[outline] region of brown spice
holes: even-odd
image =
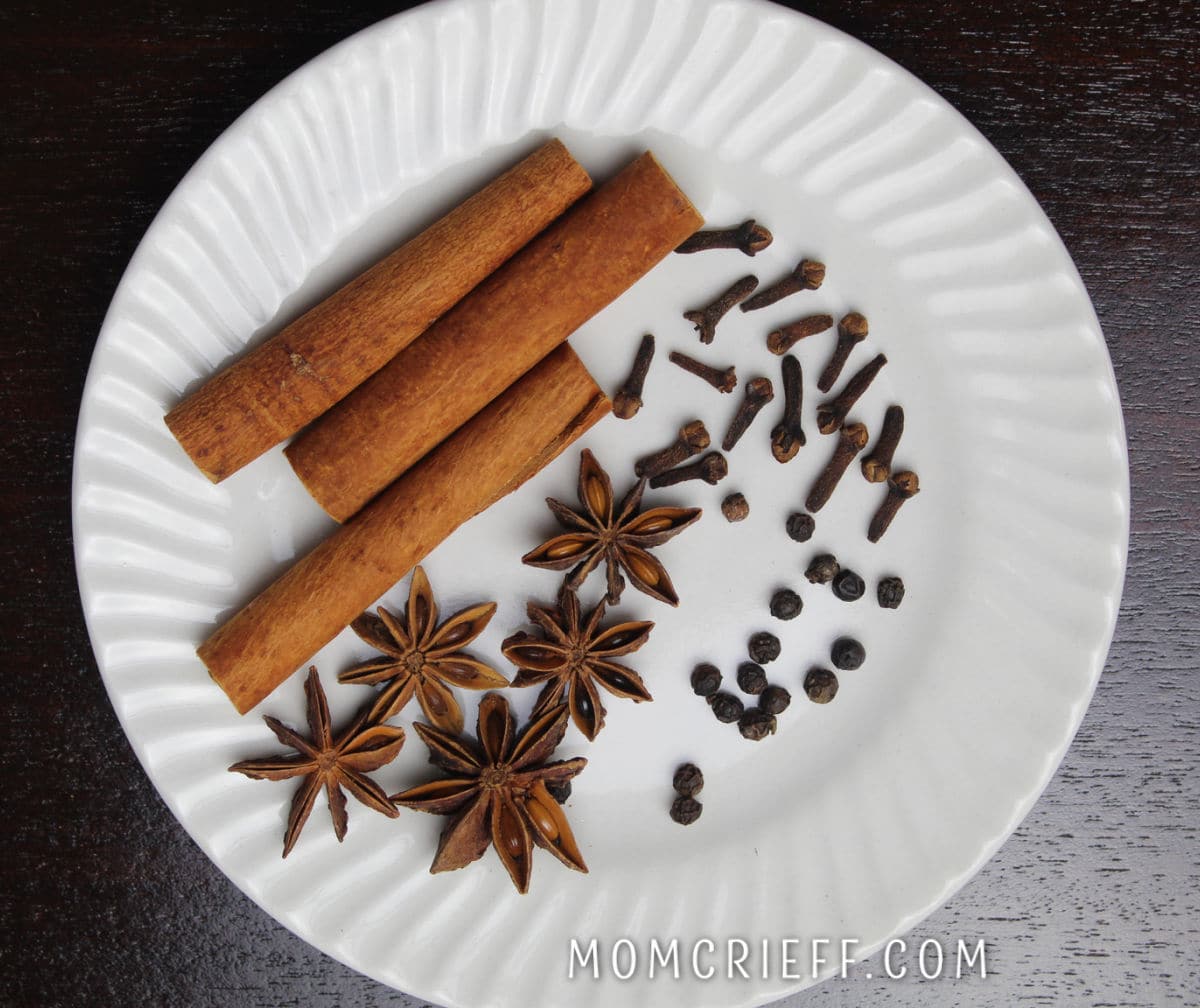
[[[901,438],[904,427],[904,411],[900,405],[890,405],[886,411],[881,432],[871,453],[862,460],[861,466],[864,477],[869,482],[875,483],[884,482],[890,474],[891,466],[895,450]]]
[[[734,228],[698,231],[677,247],[674,252],[685,254],[717,249],[738,249],[750,258],[771,245],[773,237],[769,230],[751,218]]]
[[[888,491],[886,496],[871,520],[868,531],[868,540],[873,543],[878,541],[887,530],[902,504],[919,492],[919,481],[916,473],[909,471],[903,471],[894,474],[889,478]]]
[[[699,377],[714,388],[723,393],[731,393],[737,386],[736,369],[732,366],[722,369],[716,368],[678,351],[672,351],[669,356],[669,360],[684,370]]]
[[[556,607],[530,602],[527,606],[528,619],[542,631],[541,637],[519,631],[502,642],[502,654],[520,670],[511,686],[544,685],[531,713],[534,718],[567,701],[573,722],[590,742],[603,727],[606,712],[598,686],[612,695],[641,703],[653,699],[637,672],[611,659],[636,652],[648,641],[653,622],[625,622],[604,627],[605,601],[601,600],[590,613],[583,615],[575,591],[563,590]]]
[[[635,357],[629,376],[613,398],[613,414],[621,419],[631,419],[640,409],[643,404],[642,395],[645,379],[655,352],[655,342],[653,334],[645,334],[642,339]]]
[[[744,738],[753,741],[760,741],[775,733],[777,729],[777,718],[768,711],[760,707],[754,707],[744,711],[738,722],[739,731]]]
[[[833,399],[821,404],[817,411],[817,422],[819,431],[823,434],[832,433],[840,428],[849,412],[870,385],[887,360],[886,355],[878,354],[850,378],[840,393]]]
[[[868,324],[866,318],[858,312],[850,312],[839,321],[837,342],[833,355],[818,379],[817,388],[824,393],[829,392],[838,379],[853,347],[866,338],[868,334]]]
[[[826,268],[824,264],[816,260],[802,259],[789,275],[744,302],[741,307],[742,311],[746,312],[764,308],[786,297],[804,290],[817,290],[821,285],[825,277]]]
[[[718,452],[711,452],[692,464],[673,469],[655,476],[650,482],[651,488],[657,489],[671,486],[691,480],[702,480],[710,485],[715,485],[728,475],[728,464],[724,456]]]
[[[818,704],[825,704],[831,702],[835,697],[838,691],[838,678],[831,670],[820,668],[813,668],[807,673],[804,683],[804,687],[806,694],[811,701]]]
[[[673,801],[670,811],[671,818],[676,822],[685,826],[690,825],[699,819],[702,813],[703,807],[699,801],[691,797],[677,796]]]
[[[693,763],[687,763],[680,766],[676,771],[673,778],[673,788],[678,794],[688,798],[693,798],[702,791],[704,784],[704,779],[700,768]]]
[[[769,378],[759,376],[749,380],[745,385],[743,401],[731,421],[723,440],[722,447],[725,452],[732,451],[763,407],[774,398],[774,388]]]
[[[817,512],[826,504],[840,479],[855,457],[867,444],[869,437],[867,429],[862,423],[851,423],[841,429],[835,451],[826,466],[818,476],[807,496],[805,506],[809,512]]]
[[[783,360],[781,365],[784,394],[784,410],[782,418],[772,431],[772,455],[778,462],[785,463],[794,458],[800,448],[806,444],[806,437],[802,428],[802,396],[803,382],[801,365],[797,358],[789,354]]]
[[[479,859],[489,846],[494,847],[519,893],[527,892],[531,874],[534,844],[547,850],[566,866],[586,874],[587,868],[564,813],[548,790],[548,785],[572,780],[588,763],[583,757],[547,763],[566,731],[568,706],[560,705],[531,720],[519,734],[506,697],[490,692],[481,700],[477,724],[477,742],[416,722],[414,727],[430,751],[430,761],[449,775],[392,796],[391,801],[406,808],[452,817],[442,833],[430,873],[461,869]]]
[[[446,731],[459,732],[463,726],[463,714],[451,686],[475,690],[502,688],[510,684],[498,671],[462,651],[483,632],[496,610],[496,602],[479,604],[457,612],[438,626],[439,611],[428,579],[421,565],[413,573],[407,608],[401,619],[380,605],[376,614],[365,612],[350,624],[355,633],[383,655],[339,673],[338,682],[384,686],[370,710],[371,719],[380,723],[398,715],[415,695],[424,715],[434,725]]]
[[[416,236],[270,338],[258,344],[179,403],[164,418],[169,429],[202,472],[216,483],[317,419],[418,338],[422,332],[549,225],[592,186],[589,177],[559,140],[551,140]]]
[[[682,463],[710,446],[710,436],[701,420],[696,419],[684,424],[680,429],[675,440],[667,447],[638,459],[634,467],[635,474],[639,477],[652,478]]]
[[[767,338],[767,347],[772,353],[780,356],[786,353],[800,340],[825,331],[833,325],[832,317],[827,314],[816,314],[807,316],[771,332]]]
[[[572,509],[550,497],[546,503],[566,532],[550,539],[521,558],[526,565],[559,571],[572,567],[564,586],[575,591],[602,560],[606,564],[608,604],[617,604],[624,587],[623,571],[638,590],[673,606],[679,602],[667,571],[649,551],[669,540],[700,518],[701,510],[692,508],[661,507],[640,511],[646,481],[642,478],[616,507],[611,481],[589,450],[581,452],[578,492],[580,509]]]
[[[401,727],[376,724],[365,712],[335,740],[332,733],[329,708],[316,668],[310,667],[305,688],[310,739],[305,739],[273,717],[265,716],[264,720],[280,742],[296,751],[298,756],[242,761],[228,768],[253,779],[282,780],[300,776],[305,778],[292,803],[285,832],[283,858],[291,852],[322,788],[326,791],[336,837],[341,842],[349,829],[343,786],[364,805],[395,819],[399,813],[381,787],[365,775],[391,762],[403,746],[406,734]]]
[[[674,182],[648,153],[634,161],[563,215],[435,322],[430,329],[292,441],[284,454],[316,501],[340,522],[348,518],[467,422],[584,323],[647,273],[703,221]]]
[[[836,558],[831,554],[819,554],[813,558],[806,570],[806,579],[813,584],[827,584],[837,575],[841,568]]]
[[[721,509],[726,520],[732,523],[743,521],[748,517],[750,509],[748,502],[742,493],[738,492],[729,495],[722,501]]]
[[[702,343],[711,344],[715,336],[715,329],[720,320],[736,305],[747,297],[759,285],[756,277],[749,275],[740,279],[727,289],[705,308],[683,312],[684,318],[693,323]]]

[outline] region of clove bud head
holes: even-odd
[[[920,491],[918,475],[911,471],[901,471],[890,477],[889,484],[889,491],[905,499],[915,496]]]
[[[868,334],[868,322],[865,316],[857,312],[851,312],[842,317],[839,323],[839,336],[857,343],[866,338]]]
[[[722,481],[728,474],[728,464],[724,455],[718,452],[713,452],[704,456],[697,465],[700,478],[710,485],[715,485]]]

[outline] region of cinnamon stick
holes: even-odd
[[[315,419],[395,356],[427,327],[591,188],[590,178],[561,142],[553,139],[274,336],[207,381],[166,415],[167,426],[201,471],[214,482],[221,481]]]
[[[408,348],[292,442],[285,452],[295,471],[317,502],[337,520],[345,520],[570,334],[639,279],[703,223],[701,216],[651,154],[647,152],[572,208],[471,293]]]
[[[279,578],[206,640],[196,652],[240,713],[248,712],[401,578],[458,527],[533,476],[611,409],[611,404],[569,346],[563,344],[395,482],[389,489]]]

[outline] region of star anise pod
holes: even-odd
[[[678,605],[678,598],[666,569],[649,551],[670,539],[699,518],[701,510],[693,508],[659,507],[643,512],[639,510],[647,481],[643,478],[630,490],[618,508],[614,508],[612,481],[586,448],[581,454],[578,494],[582,508],[577,511],[552,498],[547,498],[547,505],[567,532],[550,539],[524,556],[523,562],[532,566],[559,571],[572,567],[564,586],[575,591],[602,559],[607,567],[607,602],[617,605],[625,583],[621,575],[622,570],[639,590],[673,606]]]
[[[502,652],[520,670],[512,685],[522,687],[546,683],[532,711],[535,717],[566,700],[574,723],[592,741],[604,725],[605,711],[597,686],[602,686],[612,695],[640,702],[653,700],[639,675],[631,669],[610,659],[632,653],[644,646],[654,625],[650,622],[627,622],[601,628],[606,606],[603,600],[587,616],[583,617],[575,592],[563,589],[557,606],[544,606],[531,601],[527,607],[528,618],[542,630],[544,638],[518,631],[503,642]]]
[[[583,758],[545,762],[564,737],[568,715],[567,705],[560,705],[534,717],[518,735],[506,697],[490,692],[480,702],[477,729],[478,742],[417,722],[414,727],[430,750],[430,762],[453,775],[395,794],[391,800],[399,805],[435,814],[454,816],[442,833],[430,873],[457,870],[477,860],[493,845],[517,889],[524,894],[529,887],[534,843],[549,851],[565,865],[582,873],[588,871],[563,811],[547,789],[547,784],[562,784],[577,775],[588,762]]]
[[[460,611],[438,626],[438,610],[427,576],[419,565],[413,573],[408,606],[402,619],[380,606],[376,614],[364,613],[350,624],[357,635],[384,655],[338,674],[339,683],[385,684],[371,710],[371,719],[380,723],[399,713],[415,695],[426,718],[438,727],[452,733],[462,732],[463,713],[449,684],[472,690],[507,687],[508,682],[497,670],[459,650],[480,636],[496,610],[496,603],[480,604]]]
[[[403,728],[373,723],[367,714],[360,715],[337,739],[333,738],[328,704],[315,667],[310,667],[305,686],[310,741],[272,717],[265,715],[264,720],[281,743],[297,751],[297,756],[238,762],[228,769],[254,779],[283,780],[300,776],[305,778],[292,803],[284,838],[283,858],[291,852],[321,790],[325,789],[336,837],[340,843],[349,828],[344,787],[363,804],[394,819],[399,814],[383,789],[365,775],[393,761],[403,745],[405,734]]]

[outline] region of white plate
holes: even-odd
[[[937,96],[873,51],[808,18],[753,0],[447,0],[379,24],[322,55],[255,104],[192,169],[155,220],[117,291],[92,360],[77,437],[74,512],[79,579],[92,641],[112,702],[147,773],[188,832],[235,883],[288,928],[354,968],[425,999],[453,1006],[760,1005],[803,984],[780,974],[782,939],[855,938],[860,958],[943,903],[993,853],[1033,804],[1066,750],[1101,670],[1118,606],[1127,537],[1127,465],[1117,394],[1098,324],[1074,267],[1036,203],[995,151]],[[598,177],[650,146],[715,224],[756,216],[775,230],[776,244],[753,261],[732,252],[673,257],[572,339],[605,388],[618,385],[643,330],[660,337],[644,410],[633,422],[606,421],[529,485],[454,535],[425,564],[444,606],[497,596],[501,611],[474,650],[502,666],[498,641],[522,624],[524,599],[551,597],[556,575],[521,567],[518,557],[553,529],[542,496],[572,496],[579,446],[617,473],[697,412],[719,436],[735,404],[665,362],[669,348],[699,349],[680,315],[747,271],[769,282],[807,253],[829,264],[825,286],[759,313],[729,316],[705,357],[778,376],[761,338],[772,324],[809,311],[864,311],[873,333],[853,364],[882,349],[891,360],[855,413],[876,428],[887,402],[904,403],[909,421],[897,462],[918,469],[924,489],[875,548],[862,533],[880,491],[850,472],[807,547],[789,542],[781,526],[832,449],[819,435],[785,468],[770,459],[763,418],[733,454],[727,483],[654,495],[704,505],[703,521],[660,550],[684,601],[676,611],[628,591],[620,611],[659,621],[638,661],[657,702],[609,704],[609,723],[592,748],[573,729],[560,753],[591,758],[568,809],[592,872],[582,877],[539,854],[529,896],[517,897],[493,854],[468,870],[435,877],[426,872],[442,819],[406,811],[394,822],[352,804],[349,838],[339,847],[319,807],[287,862],[278,856],[291,787],[228,775],[229,763],[278,750],[257,713],[301,719],[301,680],[291,680],[249,717],[239,718],[192,652],[213,626],[331,529],[276,451],[216,488],[192,467],[164,428],[162,413],[248,341],[274,330],[546,136],[560,135]],[[693,663],[709,657],[731,675],[752,630],[778,629],[786,651],[768,671],[797,697],[774,738],[755,746],[714,720],[686,682]],[[909,593],[900,611],[840,603],[803,582],[802,569],[817,548],[829,548],[868,577],[901,572]],[[870,657],[827,708],[806,702],[799,681],[842,631],[861,637]],[[569,937],[598,939],[605,960],[619,938],[630,938],[643,958],[633,979],[568,977]],[[751,978],[697,980],[686,955],[700,937],[751,942]],[[704,818],[687,830],[667,819],[672,769],[691,757],[707,771]],[[338,718],[363,701],[363,690],[335,684],[335,673],[370,651],[347,631],[316,657]],[[391,791],[429,776],[424,749],[412,732],[404,753],[377,776]],[[684,976],[647,978],[649,940],[680,939]],[[772,625],[765,604],[779,584],[801,587],[807,608],[794,623]],[[813,431],[813,379],[832,346],[825,335],[796,348],[809,376],[806,413]],[[728,525],[718,502],[734,488],[749,496],[751,519]],[[760,939],[774,943],[766,980],[757,959]]]

